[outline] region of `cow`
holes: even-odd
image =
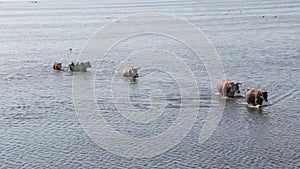
[[[217,89],[218,91],[222,96],[226,96],[230,98],[234,98],[234,96],[235,92],[240,94],[239,85],[241,85],[241,83],[235,83],[231,81],[225,80],[219,80],[217,83]]]
[[[81,71],[85,72],[87,68],[91,68],[92,67],[89,61],[85,62],[78,62],[74,63],[74,62],[69,63],[68,67],[69,71],[73,71],[72,72],[74,71],[77,72]]]
[[[130,77],[135,78],[139,77],[138,72],[138,68],[128,67],[126,68],[124,68],[122,72],[124,78],[125,77]]]
[[[258,106],[256,105],[262,106],[263,101],[268,102],[268,92],[264,91],[260,91],[254,88],[248,88],[247,90],[246,88],[245,95],[247,103],[252,105],[253,106]]]
[[[63,70],[62,65],[62,63],[60,62],[54,62],[53,67],[54,70],[61,71]]]

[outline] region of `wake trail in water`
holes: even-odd
[[[281,95],[274,100],[269,104],[277,104],[279,102],[283,101],[287,99],[293,98],[298,95],[300,94],[300,91],[296,89],[295,89],[293,90],[292,90],[285,94]]]

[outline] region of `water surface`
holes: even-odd
[[[281,1],[238,1],[187,1],[175,0],[167,2],[161,1],[90,1],[80,2],[71,0],[62,2],[50,1],[42,1],[37,3],[25,2],[0,2],[0,61],[2,65],[0,69],[0,134],[0,166],[4,168],[207,168],[300,168],[300,163],[299,86],[300,72],[299,67],[300,45],[300,2],[295,0]],[[243,83],[241,90],[251,87],[269,91],[269,99],[270,105],[260,110],[246,108],[243,104],[245,98],[227,99],[222,118],[215,132],[203,145],[198,142],[199,135],[210,106],[223,99],[214,94],[216,90],[210,88],[210,81],[204,65],[199,61],[194,53],[178,42],[166,37],[154,35],[137,36],[124,41],[107,55],[102,62],[104,66],[94,65],[90,72],[75,74],[83,79],[96,75],[96,100],[100,110],[106,110],[102,117],[111,122],[112,127],[122,133],[135,137],[150,137],[166,131],[174,122],[180,108],[196,106],[188,104],[181,105],[180,93],[178,83],[166,72],[151,68],[141,68],[142,76],[136,84],[120,77],[116,82],[116,88],[129,87],[129,97],[134,108],[145,114],[153,106],[166,106],[166,112],[158,115],[149,123],[133,123],[116,112],[114,104],[124,104],[110,99],[110,79],[116,70],[108,68],[110,64],[118,65],[120,60],[133,52],[127,47],[166,49],[182,57],[195,76],[199,89],[198,97],[189,99],[199,100],[199,113],[193,128],[180,143],[166,152],[151,158],[126,158],[110,153],[93,142],[80,125],[73,103],[72,79],[75,75],[69,72],[53,72],[51,65],[54,61],[61,61],[65,65],[70,61],[75,60],[91,36],[106,25],[122,17],[141,12],[161,12],[177,16],[190,22],[203,31],[216,49],[222,61],[227,78]],[[162,90],[165,95],[158,94],[151,99],[154,89]],[[74,49],[70,54],[69,48]]]

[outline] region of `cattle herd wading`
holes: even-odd
[[[245,96],[248,106],[256,106],[261,109],[263,102],[268,102],[268,92],[264,91],[260,91],[254,88],[249,88],[245,90]],[[226,97],[233,98],[235,97],[235,93],[240,93],[239,86],[242,83],[235,83],[231,81],[227,80],[219,80],[217,83],[217,87],[218,93],[222,96]]]
[[[246,101],[249,106],[256,106],[261,109],[263,102],[268,102],[268,92],[264,91],[261,91],[254,88],[249,88],[247,89],[246,89],[244,94],[245,94]],[[234,82],[227,80],[219,80],[217,83],[217,90],[220,95],[224,97],[233,98],[235,98],[235,93],[241,93],[239,88],[242,83],[238,82]],[[79,71],[83,72],[87,71],[87,68],[92,68],[91,64],[88,60],[87,62],[72,62],[68,64],[68,68],[67,71],[75,72],[79,72]],[[139,77],[138,70],[140,68],[135,68],[131,66],[132,67],[125,67],[122,72],[123,77],[128,77],[133,79],[131,80],[134,80]],[[53,66],[53,70],[60,71],[65,71],[62,66],[62,62],[54,62]]]

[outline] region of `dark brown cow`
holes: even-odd
[[[219,93],[223,96],[225,96],[233,98],[235,93],[235,92],[240,93],[239,86],[240,85],[242,84],[240,83],[235,83],[231,81],[223,80],[219,80],[217,83],[217,89]]]
[[[255,106],[259,105],[261,106],[263,102],[263,101],[268,102],[268,92],[263,92],[258,90],[254,88],[248,88],[247,90],[246,88],[245,95],[247,103],[252,105]]]
[[[62,63],[58,62],[54,62],[53,67],[54,70],[58,70],[59,71],[63,70],[62,67]]]

